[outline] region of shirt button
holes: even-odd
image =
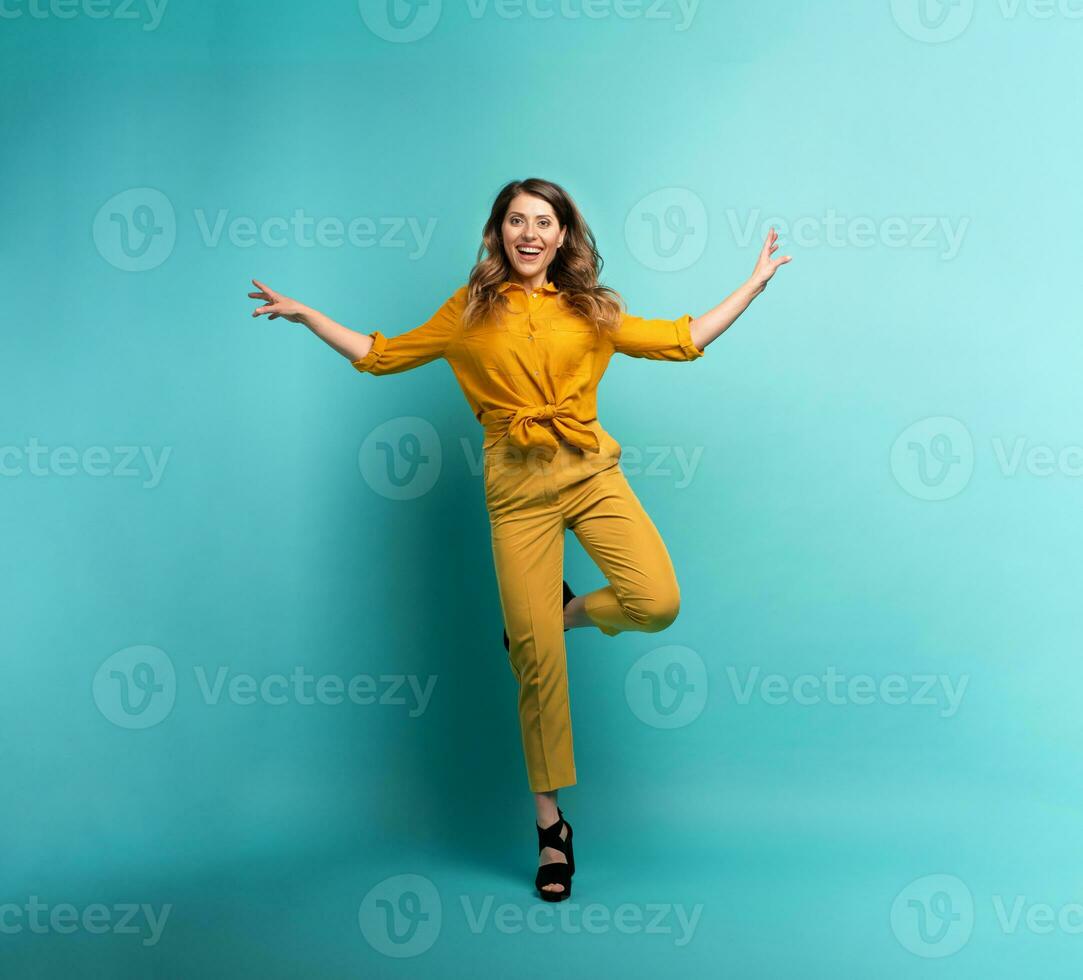
[[[534,371],[534,375],[536,376],[538,375],[538,371]]]

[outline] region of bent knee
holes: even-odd
[[[680,609],[680,598],[679,591],[675,589],[663,593],[659,593],[648,599],[642,599],[631,602],[624,607],[626,615],[637,624],[638,629],[644,632],[659,632],[671,625],[677,617]]]

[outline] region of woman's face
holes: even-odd
[[[507,258],[518,277],[523,280],[532,280],[540,276],[544,279],[545,272],[556,256],[557,250],[564,240],[564,234],[550,205],[543,199],[523,192],[514,197],[510,203],[502,225],[502,237]]]

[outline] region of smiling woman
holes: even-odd
[[[672,624],[681,605],[677,578],[665,544],[619,468],[621,447],[597,420],[597,387],[614,353],[659,361],[690,362],[735,321],[789,257],[772,259],[778,241],[773,229],[765,242],[751,278],[713,309],[699,317],[650,319],[625,313],[619,294],[597,280],[603,264],[592,233],[568,193],[552,182],[533,178],[509,183],[497,194],[483,230],[478,260],[469,277],[425,323],[395,336],[355,332],[253,280],[259,291],[248,295],[266,302],[252,313],[302,323],[349,360],[357,371],[374,376],[402,373],[440,358],[448,361],[476,418],[484,427],[484,487],[509,665],[518,683],[518,711],[528,783],[535,796],[539,845],[538,892],[548,902],[569,898],[575,866],[570,827],[556,803],[557,789],[576,784],[564,632],[574,627],[593,627],[610,637],[625,631],[656,632]],[[607,578],[606,587],[577,596],[562,579],[565,530],[570,528]]]

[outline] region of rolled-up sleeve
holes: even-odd
[[[615,350],[628,356],[667,361],[690,361],[703,356],[705,352],[694,345],[690,332],[691,315],[686,314],[676,319],[649,319],[624,313],[618,329],[611,334]]]
[[[403,372],[423,365],[445,355],[448,346],[459,330],[466,288],[462,287],[446,300],[428,321],[410,330],[389,338],[379,330],[372,331],[373,344],[368,354],[358,360],[351,362],[355,370],[374,375],[383,375]]]

